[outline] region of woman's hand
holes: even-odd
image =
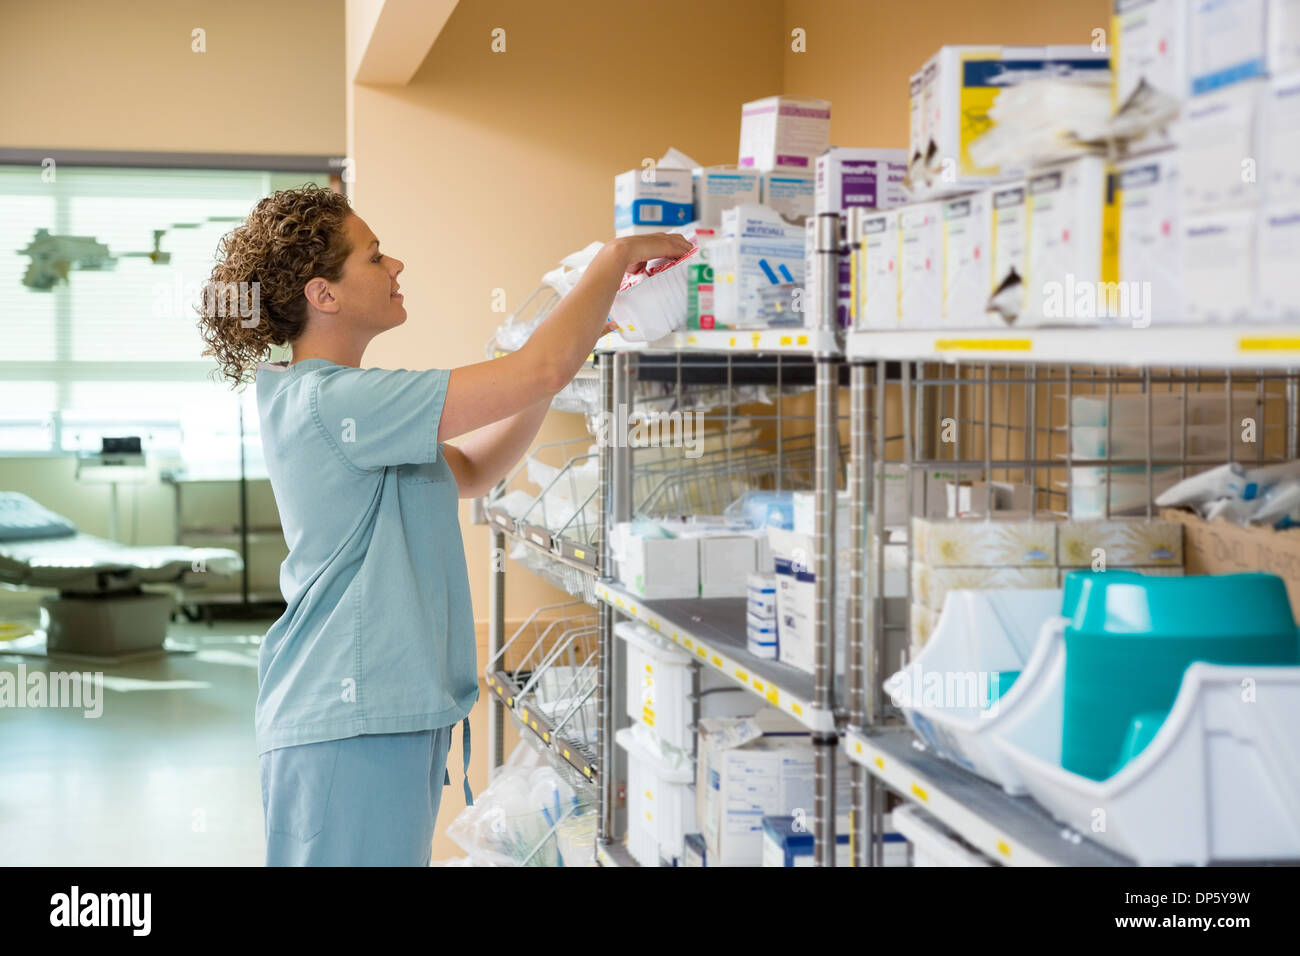
[[[694,248],[694,244],[683,236],[673,233],[654,233],[644,235],[619,237],[606,244],[605,248],[612,248],[614,253],[621,258],[625,274],[635,274],[645,271],[647,264],[659,259],[669,260],[679,258]]]

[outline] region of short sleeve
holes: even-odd
[[[316,423],[343,457],[359,469],[377,469],[388,466],[434,462],[438,455],[437,434],[450,373],[444,369],[416,370],[357,369],[344,367],[327,371],[321,375],[313,394],[313,411]]]

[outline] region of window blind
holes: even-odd
[[[262,171],[91,167],[59,168],[48,182],[40,166],[0,166],[0,456],[97,450],[103,435],[140,434],[148,452],[238,460],[238,407],[243,404],[245,433],[256,447],[258,421],[252,388],[233,393],[228,384],[214,379],[215,360],[201,356],[204,347],[193,308],[209,275],[221,236],[238,225],[259,199],[276,190],[313,182],[327,187],[329,175]],[[88,237],[107,247],[116,264],[103,270],[75,269],[48,291],[29,288],[22,281],[32,259],[17,252],[31,243],[41,228],[56,236]],[[150,260],[159,230],[158,250],[171,256],[165,264]]]

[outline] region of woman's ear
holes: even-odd
[[[304,293],[310,305],[320,312],[337,312],[339,308],[338,303],[331,290],[328,282],[321,277],[310,279],[304,289]]]

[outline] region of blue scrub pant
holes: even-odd
[[[261,755],[260,760],[267,846],[266,865],[379,866],[429,866],[435,825],[454,725],[433,730],[391,734],[371,734],[275,749]]]

